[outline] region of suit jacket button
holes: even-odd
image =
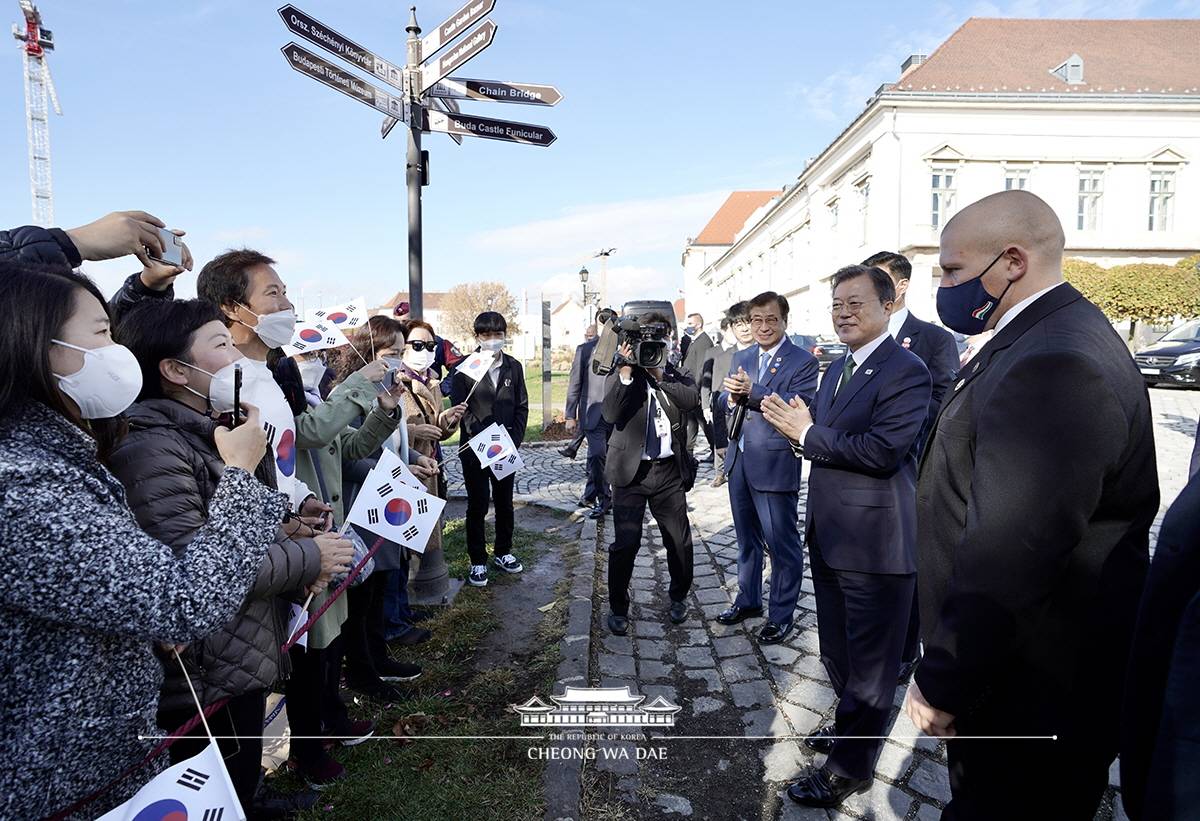
[[[336,446],[330,446],[329,451],[330,455],[336,455],[337,451],[336,450]]]

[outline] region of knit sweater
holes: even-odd
[[[121,483],[99,462],[92,438],[40,402],[31,402],[0,419],[0,492],[4,501],[0,523],[0,564],[6,578],[6,595],[0,603],[0,745],[7,753],[0,771],[0,818],[36,818],[62,809],[115,778],[124,769],[140,761],[153,744],[137,737],[160,734],[153,721],[163,674],[152,643],[192,643],[217,630],[238,612],[281,520],[285,501],[243,470],[227,468],[212,499],[208,519],[182,556],[142,532],[128,506]],[[164,764],[162,758],[110,791],[84,811],[86,818],[95,816],[127,799]]]

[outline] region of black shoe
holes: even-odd
[[[565,447],[557,450],[558,453],[563,456],[570,459],[575,460],[577,451],[573,450],[569,447]]]
[[[922,657],[920,655],[909,661],[903,662],[900,667],[897,682],[899,686],[906,685],[920,662]]]
[[[674,624],[681,624],[687,619],[687,606],[685,602],[679,601],[672,601],[669,611],[669,620]]]
[[[797,803],[805,806],[825,808],[837,807],[851,794],[863,792],[870,788],[873,779],[853,779],[838,775],[823,767],[812,771],[805,777],[790,786],[787,791],[788,797]]]
[[[791,632],[793,628],[794,624],[789,622],[787,625],[779,625],[773,622],[769,622],[763,626],[757,635],[757,638],[760,644],[776,644],[784,641]]]
[[[594,506],[597,500],[593,497],[580,497],[577,503],[578,507],[583,508],[590,508]]]
[[[434,617],[434,613],[424,610],[410,608],[409,613],[410,613],[409,622],[416,623],[427,620]]]
[[[407,646],[415,645],[430,640],[432,633],[427,629],[413,626],[401,633],[391,640],[392,643]]]
[[[315,790],[303,789],[297,792],[288,794],[281,793],[265,783],[254,797],[247,813],[248,818],[257,821],[271,821],[296,817],[298,813],[312,809],[318,801],[320,796]]]
[[[347,684],[349,688],[369,697],[384,701],[402,701],[406,698],[399,690],[380,679],[362,681],[348,678]]]
[[[380,679],[384,682],[404,682],[413,681],[421,675],[423,669],[418,665],[405,662],[400,662],[389,659],[383,659],[375,662],[375,667]]]
[[[623,636],[627,634],[629,622],[627,617],[610,613],[607,618],[607,624],[610,630],[614,635]]]
[[[834,725],[827,725],[820,728],[811,735],[804,739],[804,744],[810,749],[816,752],[824,754],[829,754],[833,748],[836,730]]]
[[[734,605],[729,608],[718,615],[715,620],[724,625],[735,625],[749,618],[763,617],[763,609],[761,606],[752,608],[745,608]]]
[[[598,520],[604,518],[612,507],[598,502],[587,516],[591,519]]]

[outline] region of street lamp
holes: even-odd
[[[599,302],[600,294],[596,291],[589,291],[587,285],[589,273],[586,267],[581,267],[578,275],[583,287],[583,304],[585,308],[593,300],[599,308]]]

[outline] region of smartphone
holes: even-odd
[[[234,365],[234,374],[233,419],[233,426],[235,427],[241,424],[240,394],[242,383],[242,367],[239,365]]]
[[[183,264],[182,256],[183,246],[182,239],[171,231],[167,229],[158,229],[163,247],[163,253],[161,257],[151,257],[154,261],[164,264],[182,268]]]
[[[390,392],[395,388],[399,371],[396,367],[388,371],[383,380],[382,385],[385,390]]]

